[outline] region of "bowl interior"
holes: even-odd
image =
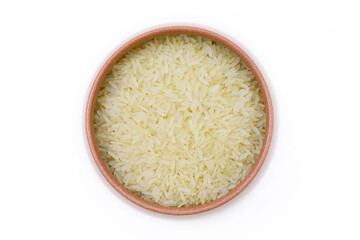
[[[193,214],[203,212],[217,207],[229,201],[241,192],[254,178],[260,169],[265,159],[270,146],[273,130],[273,109],[269,91],[265,81],[259,69],[250,57],[237,45],[225,37],[219,34],[209,30],[201,28],[188,26],[172,26],[154,29],[141,34],[133,38],[125,43],[110,56],[100,70],[95,79],[91,88],[87,103],[86,110],[85,122],[87,138],[91,152],[96,164],[107,181],[120,193],[129,200],[136,204],[149,210],[165,214],[182,215]],[[149,202],[137,196],[122,186],[116,178],[112,174],[107,167],[98,150],[96,145],[93,126],[94,114],[94,107],[100,87],[107,74],[113,65],[132,48],[160,35],[177,34],[180,33],[197,35],[211,39],[227,47],[240,57],[253,73],[258,83],[265,102],[266,116],[266,130],[264,140],[261,151],[256,161],[253,165],[251,170],[245,178],[233,189],[225,195],[211,202],[201,205],[190,207],[167,207],[157,204]]]

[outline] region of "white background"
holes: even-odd
[[[283,0],[221,1],[198,1],[192,0],[170,1],[29,1],[6,1],[0,0],[0,101],[1,105],[0,132],[0,239],[219,239],[359,239],[360,213],[360,140],[360,72],[360,1]],[[130,203],[110,187],[100,174],[88,152],[84,134],[84,106],[90,84],[101,63],[122,42],[142,30],[161,24],[178,22],[195,23],[214,28],[233,37],[247,49],[264,71],[271,89],[276,113],[275,138],[268,158],[260,173],[246,190],[226,205],[206,213],[189,216],[168,216],[150,212]]]

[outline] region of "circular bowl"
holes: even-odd
[[[274,120],[273,109],[270,94],[264,78],[256,65],[250,57],[237,45],[225,37],[219,34],[209,30],[201,28],[189,26],[168,26],[154,29],[138,35],[125,43],[112,54],[101,68],[92,85],[87,102],[86,110],[85,123],[87,138],[91,152],[96,164],[105,178],[112,186],[112,187],[130,201],[142,207],[159,213],[177,215],[185,215],[199,213],[213,209],[231,200],[246,188],[256,175],[260,169],[265,159],[269,149],[273,131],[273,124]],[[178,33],[191,34],[206,37],[224,45],[237,54],[250,69],[253,73],[260,87],[264,99],[266,110],[266,133],[261,151],[251,170],[242,182],[241,182],[232,190],[224,196],[206,204],[189,207],[168,207],[149,202],[135,195],[124,187],[120,183],[112,174],[107,167],[101,157],[96,145],[93,126],[94,110],[95,103],[100,86],[102,82],[113,65],[132,48],[148,40],[161,35],[172,34],[180,34]]]

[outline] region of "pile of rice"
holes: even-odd
[[[166,206],[192,206],[210,202],[226,194],[245,178],[260,153],[265,133],[266,117],[264,102],[258,85],[252,73],[238,56],[222,45],[203,37],[180,34],[155,38],[130,51],[115,64],[103,83],[99,92],[95,109],[94,127],[96,140],[100,153],[114,175],[126,188],[146,200]]]

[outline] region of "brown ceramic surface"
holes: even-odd
[[[265,81],[259,69],[252,60],[241,48],[225,37],[219,34],[202,28],[186,26],[171,26],[167,27],[163,27],[148,31],[137,36],[127,42],[118,49],[112,54],[102,67],[96,77],[91,88],[87,103],[85,121],[87,138],[92,155],[99,169],[108,182],[121,194],[129,200],[136,204],[149,210],[165,214],[181,215],[194,214],[210,210],[219,206],[229,201],[246,188],[256,175],[260,169],[265,159],[269,149],[273,131],[273,109],[269,91]],[[149,202],[137,196],[132,193],[119,183],[117,179],[113,176],[106,166],[98,151],[95,140],[93,127],[94,107],[98,91],[102,82],[113,65],[131,48],[159,35],[170,34],[176,34],[181,33],[197,35],[207,37],[229,48],[243,60],[251,70],[259,84],[262,93],[265,100],[266,110],[267,116],[266,117],[267,123],[265,137],[261,152],[251,171],[242,182],[227,194],[220,198],[207,204],[190,207],[167,207]]]

